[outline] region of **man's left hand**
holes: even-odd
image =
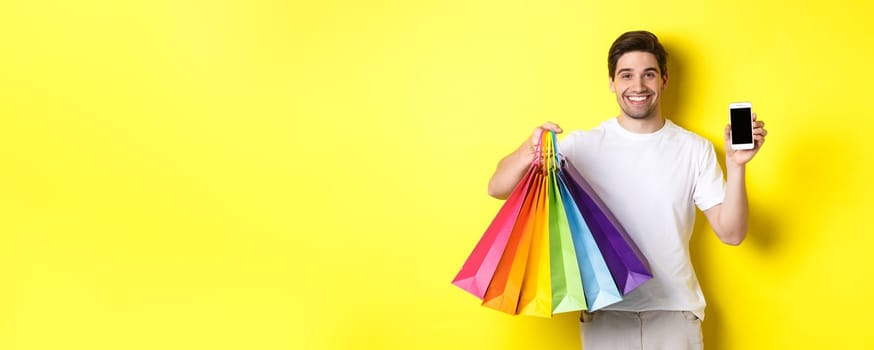
[[[754,112],[752,115],[753,121],[753,128],[754,148],[747,150],[735,150],[731,148],[731,128],[730,124],[725,126],[724,136],[725,140],[726,162],[732,162],[737,165],[742,166],[749,162],[757,153],[761,149],[768,131],[764,127],[764,121],[757,121],[757,116]]]

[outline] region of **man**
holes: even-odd
[[[654,277],[627,295],[624,300],[591,314],[583,312],[581,331],[585,350],[616,349],[702,349],[701,321],[704,317],[705,300],[689,258],[689,240],[694,226],[695,206],[702,210],[719,239],[728,245],[738,245],[744,240],[747,228],[748,208],[745,180],[745,166],[761,148],[767,132],[753,114],[755,147],[750,150],[732,150],[730,146],[730,125],[724,129],[727,178],[725,182],[712,145],[709,141],[676,125],[662,115],[660,97],[668,83],[667,54],[655,35],[645,31],[623,33],[610,48],[608,58],[611,91],[615,94],[620,110],[619,115],[588,131],[573,131],[559,143],[559,151],[575,165],[628,232],[650,264]],[[489,195],[505,199],[524,174],[532,159],[536,142],[542,130],[563,131],[558,125],[549,122],[535,129],[534,134],[515,151],[501,160],[489,183]]]

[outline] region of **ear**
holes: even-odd
[[[611,92],[615,94],[616,93],[614,83],[614,79],[611,77],[609,80],[609,88]]]
[[[669,77],[667,73],[662,74],[663,82],[661,89],[664,90],[666,87],[668,83],[668,79]]]

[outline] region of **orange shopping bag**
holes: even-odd
[[[534,228],[534,213],[540,190],[540,184],[543,180],[543,176],[538,172],[533,175],[532,191],[526,196],[522,209],[511,233],[510,239],[498,265],[492,281],[483,298],[483,305],[501,311],[512,314],[516,314],[529,254],[532,235]]]

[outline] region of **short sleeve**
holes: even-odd
[[[558,145],[558,149],[559,153],[567,159],[575,160],[575,152],[574,141],[576,138],[576,132],[572,132],[559,141]]]
[[[721,167],[719,165],[715,153],[714,147],[710,142],[706,142],[706,146],[699,159],[693,196],[693,200],[698,208],[703,211],[723,202],[725,194],[725,184]]]

